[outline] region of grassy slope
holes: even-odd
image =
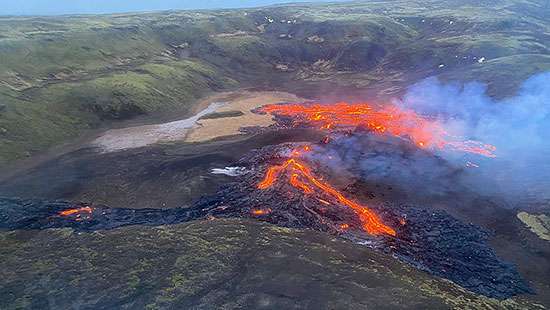
[[[59,230],[0,232],[0,250],[5,268],[0,269],[0,308],[5,309],[86,308],[177,309],[427,309],[538,309],[533,303],[511,300],[499,301],[475,295],[447,281],[433,278],[424,273],[365,247],[359,247],[314,231],[298,231],[255,222],[239,220],[213,220],[145,229],[138,227],[128,227],[116,230],[81,234],[66,229]]]
[[[300,5],[241,10],[154,13],[36,18],[0,17],[0,165],[77,136],[85,128],[96,127],[108,122],[161,111],[186,110],[194,99],[209,91],[250,83],[275,86],[275,80],[294,78],[304,82],[330,81],[343,86],[362,87],[387,84],[391,87],[403,82],[407,83],[429,75],[439,75],[443,78],[457,80],[480,80],[488,83],[491,94],[497,96],[509,95],[522,80],[533,73],[550,69],[550,36],[549,13],[545,13],[542,2],[517,0],[513,1],[492,1],[485,6],[467,1],[395,1],[357,2],[329,5]],[[487,60],[481,64],[477,62],[482,56]]]
[[[0,144],[0,164],[43,149],[76,136],[85,128],[96,127],[107,121],[127,119],[137,115],[173,110],[186,111],[192,101],[210,91],[236,85],[236,81],[225,77],[214,67],[197,59],[182,59],[170,54],[168,50],[169,46],[152,29],[111,24],[99,28],[95,22],[88,26],[86,17],[84,20],[46,19],[42,22],[32,22],[28,20],[4,21],[9,27],[0,43],[0,50],[3,56],[0,66]],[[27,32],[22,32],[30,24],[35,26]],[[36,29],[49,29],[40,32]]]

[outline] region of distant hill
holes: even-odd
[[[174,11],[154,13],[51,17],[0,17],[0,165],[40,152],[50,147],[78,137],[86,130],[141,116],[189,111],[196,99],[212,91],[248,87],[279,89],[320,97],[323,89],[369,92],[384,97],[398,96],[406,86],[427,76],[438,76],[443,79],[462,81],[477,80],[488,83],[491,96],[502,97],[513,94],[519,83],[532,74],[550,69],[550,12],[545,1],[475,1],[363,1],[328,4],[299,4],[251,9],[204,11]]]

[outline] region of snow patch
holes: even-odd
[[[211,169],[211,173],[214,174],[222,174],[235,177],[243,174],[246,172],[246,168],[242,167],[226,167],[224,168],[215,168]]]

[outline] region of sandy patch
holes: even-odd
[[[137,126],[119,129],[113,129],[106,132],[92,142],[92,146],[100,148],[102,152],[111,152],[142,147],[157,143],[177,141],[194,142],[201,142],[220,137],[241,134],[239,128],[250,126],[270,126],[273,122],[271,115],[260,115],[252,113],[251,110],[266,104],[282,102],[294,102],[303,100],[291,94],[282,92],[255,92],[241,91],[223,93],[212,96],[200,101],[192,111],[197,114],[188,118],[171,122],[149,125]],[[243,115],[199,120],[203,116],[213,113],[235,112],[240,110]]]
[[[283,92],[242,92],[240,96],[214,111],[217,113],[236,111],[241,111],[244,115],[232,117],[199,120],[196,125],[189,133],[185,139],[186,142],[199,142],[206,141],[225,136],[241,134],[239,129],[243,127],[256,126],[266,127],[274,123],[271,115],[261,115],[252,113],[251,111],[261,106],[268,104],[287,102],[297,102],[305,100],[292,94]]]
[[[196,123],[199,118],[214,111],[225,104],[221,102],[213,102],[208,107],[191,117],[186,119],[160,124],[139,126],[110,130],[92,142],[92,145],[98,147],[104,152],[110,152],[141,147],[161,142],[167,142],[180,140],[184,140],[189,131]]]

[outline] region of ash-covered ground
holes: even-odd
[[[502,299],[521,294],[532,292],[514,266],[498,258],[488,242],[489,233],[474,225],[462,222],[445,212],[426,207],[392,203],[389,199],[384,203],[368,205],[384,222],[396,230],[396,236],[371,236],[364,232],[361,221],[355,213],[332,196],[317,190],[309,196],[289,184],[283,176],[270,188],[263,190],[256,188],[270,165],[283,163],[292,149],[301,144],[287,143],[260,148],[245,155],[236,165],[246,168],[245,172],[221,188],[213,195],[202,197],[190,208],[162,209],[113,209],[103,206],[92,206],[62,202],[48,202],[36,200],[0,199],[0,228],[5,230],[28,229],[39,229],[69,227],[84,231],[106,230],[128,225],[165,225],[212,217],[238,217],[253,218],[280,226],[315,230],[335,235],[391,255],[415,267],[451,281],[474,292],[490,297]],[[350,183],[347,187],[332,174],[335,169],[312,154],[307,161],[316,175],[335,182],[345,196],[353,200],[358,194],[354,183],[362,182],[361,170],[349,181],[353,169],[346,169],[345,179]],[[372,140],[371,152],[393,152],[397,150],[388,148],[387,141]],[[314,145],[314,155],[338,145],[336,141]],[[437,157],[424,151],[420,156],[426,161],[441,162]],[[401,147],[403,152],[407,154],[406,144],[394,143],[394,147]]]

